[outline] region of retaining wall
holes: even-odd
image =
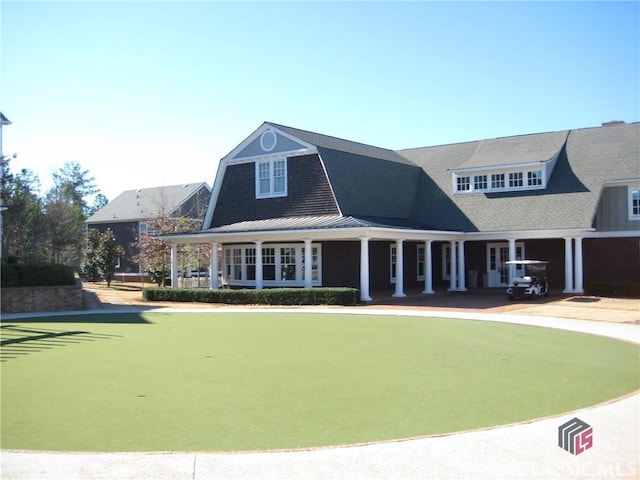
[[[0,311],[3,313],[15,313],[38,312],[79,310],[83,308],[83,302],[82,283],[70,286],[23,287],[2,288],[1,293],[1,306]]]

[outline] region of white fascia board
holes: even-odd
[[[636,237],[640,239],[640,230],[630,230],[628,231],[599,231],[589,232],[586,236],[586,238],[636,238]]]
[[[318,151],[318,157],[323,170],[324,175],[330,189],[332,197],[337,208],[340,216],[344,216],[340,205],[335,194],[334,188],[332,183],[329,177],[328,173],[326,169],[325,163],[322,157]]]
[[[294,136],[289,134],[266,122],[265,122],[220,161],[229,165],[234,164],[249,163],[259,159],[263,159],[289,157],[313,153],[317,153],[316,147]],[[261,137],[266,130],[271,130],[277,132],[277,134],[287,138],[303,146],[301,149],[285,152],[264,153],[259,155],[236,158],[235,157],[252,143]]]
[[[629,179],[620,179],[608,180],[604,182],[605,187],[606,186],[615,186],[636,185],[640,185],[640,178],[631,178]]]
[[[216,242],[221,243],[237,243],[261,241],[266,242],[300,241],[306,237],[314,241],[331,240],[357,240],[361,238],[368,238],[372,240],[396,240],[400,239],[410,241],[443,240],[441,241],[459,240],[463,234],[458,232],[400,229],[372,227],[365,227],[361,228],[313,229],[307,229],[280,231],[262,231],[223,233],[204,232],[180,235],[157,235],[152,238],[160,240],[166,240],[172,243],[188,243],[192,244]]]
[[[543,167],[552,159],[548,160],[515,164],[508,164],[488,166],[464,168],[448,169],[447,171],[455,175],[466,173],[473,173],[495,171],[523,171],[535,167]]]
[[[201,229],[209,228],[208,227],[211,223],[214,211],[214,210],[221,187],[222,180],[224,176],[226,165],[221,161],[219,161],[216,175],[211,192],[209,203]]]
[[[576,228],[574,229],[535,230],[525,231],[509,231],[487,232],[469,232],[464,234],[465,240],[474,241],[515,239],[517,240],[538,239],[547,239],[571,237],[586,237],[596,230],[593,228]]]

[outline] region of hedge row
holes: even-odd
[[[76,281],[73,269],[69,266],[57,264],[2,264],[1,273],[1,288],[40,286],[49,286],[74,285]]]
[[[252,289],[204,289],[200,288],[178,289],[152,287],[143,289],[143,295],[146,300],[153,301],[192,302],[231,304],[242,305],[353,305],[358,304],[358,290],[351,288],[315,288],[311,289],[295,288],[278,288],[258,290]]]

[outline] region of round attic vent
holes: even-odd
[[[275,147],[277,142],[277,137],[275,133],[271,130],[265,130],[260,137],[260,145],[264,152],[268,152],[272,151]]]

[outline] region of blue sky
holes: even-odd
[[[126,189],[214,180],[218,161],[266,120],[387,148],[398,149],[547,131],[597,126],[608,120],[638,121],[640,117],[640,3],[636,2],[225,2],[24,2],[3,1],[1,5],[2,40],[0,110],[14,123],[3,129],[4,154],[18,153],[12,169],[29,168],[39,174],[44,189],[50,185],[51,174],[68,161],[76,161],[91,172],[103,194],[112,199]]]

